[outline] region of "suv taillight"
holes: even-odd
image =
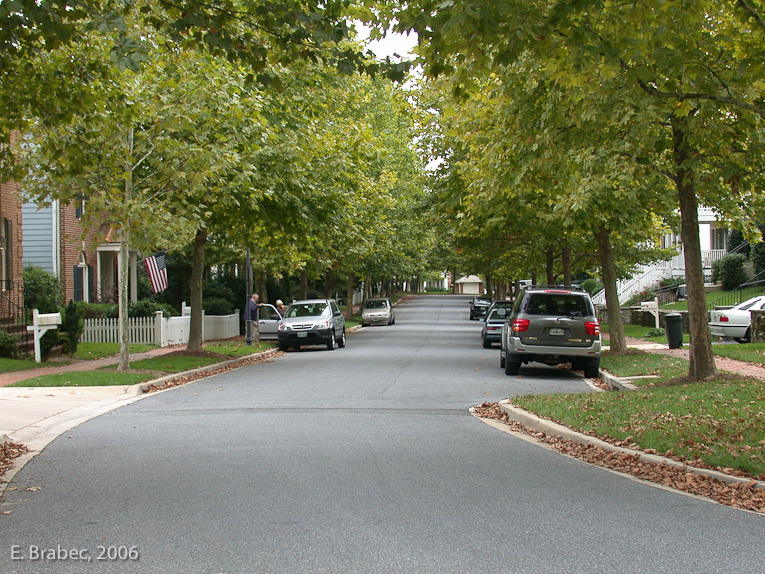
[[[599,335],[600,333],[599,323],[597,322],[585,322],[585,330],[588,335]]]
[[[531,322],[527,319],[515,319],[512,324],[512,330],[515,332],[526,332]]]

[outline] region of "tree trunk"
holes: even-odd
[[[129,247],[130,236],[129,231],[130,221],[129,216],[121,230],[120,240],[118,290],[118,328],[120,343],[120,355],[118,371],[127,371],[129,367],[129,356],[130,342],[128,308]],[[125,167],[127,176],[125,180],[125,199],[127,204],[132,200],[133,190],[133,161],[132,157],[134,144],[134,132],[131,128],[127,134],[125,145]]]
[[[555,285],[555,276],[554,269],[555,259],[554,252],[553,248],[549,248],[545,253],[546,257],[546,277],[547,285]]]
[[[308,285],[307,269],[301,269],[300,284],[300,299],[307,299]]]
[[[324,291],[324,296],[327,298],[331,298],[337,282],[337,278],[334,269],[328,269],[325,274]]]
[[[187,351],[202,351],[202,330],[203,316],[202,301],[203,291],[202,286],[204,270],[204,262],[206,242],[208,232],[206,228],[201,228],[197,230],[194,242],[191,283],[190,290],[191,314],[189,332],[189,338],[187,346]]]
[[[119,273],[118,284],[119,294],[118,298],[119,316],[118,326],[120,342],[120,357],[118,371],[127,371],[129,368],[129,359],[130,339],[129,332],[128,299],[129,239],[129,233],[127,229],[123,228],[121,234],[121,239],[119,255]]]
[[[572,286],[572,273],[571,252],[571,248],[567,240],[563,240],[561,247],[562,251],[562,260],[563,282],[564,286]]]
[[[616,272],[610,230],[602,224],[594,234],[598,246],[601,268],[601,274],[605,289],[611,352],[615,354],[624,354],[627,349],[618,295]]]
[[[353,320],[353,300],[355,284],[355,274],[350,273],[347,280],[346,305],[345,316],[346,320]]]
[[[257,275],[255,279],[255,288],[254,292],[259,294],[259,303],[269,303],[268,295],[267,280],[267,275],[265,270],[261,270]]]
[[[698,204],[695,189],[694,175],[691,169],[687,167],[691,155],[686,135],[685,118],[673,118],[673,133],[674,157],[676,169],[675,180],[678,192],[681,217],[681,236],[684,254],[690,330],[690,354],[689,377],[695,380],[709,380],[717,377],[717,372],[707,319],[707,312],[698,222]]]

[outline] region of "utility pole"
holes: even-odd
[[[249,303],[252,293],[252,271],[249,246],[246,250],[246,302],[245,311],[246,345],[251,347],[253,343],[252,336],[252,328],[249,309]]]

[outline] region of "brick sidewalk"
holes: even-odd
[[[77,371],[93,371],[105,366],[114,365],[119,364],[119,356],[116,356],[93,360],[82,360],[72,359],[72,363],[65,365],[60,365],[41,363],[46,366],[26,370],[9,372],[0,374],[0,387],[2,387],[18,382],[39,376],[46,375]],[[130,362],[165,355],[176,351],[185,349],[186,345],[176,345],[168,347],[154,349],[145,352],[130,354]]]

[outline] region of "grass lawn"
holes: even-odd
[[[43,363],[37,363],[32,360],[0,358],[0,373],[12,372],[38,368],[49,365]]]
[[[127,373],[113,372],[107,373],[96,371],[94,372],[72,372],[40,376],[15,383],[7,386],[20,387],[63,387],[96,386],[131,385],[156,378],[156,375],[149,373]]]
[[[682,456],[689,460],[699,459],[714,467],[738,469],[754,476],[765,476],[765,441],[761,430],[765,427],[765,382],[749,379],[730,379],[642,389],[630,392],[613,392],[589,394],[519,396],[512,399],[516,405],[575,429],[634,443],[642,449],[653,449],[667,456]]]
[[[748,344],[737,344],[713,345],[712,348],[715,355],[752,363],[765,364],[765,343],[752,343]]]
[[[636,385],[646,385],[678,378],[688,375],[689,365],[688,361],[664,355],[645,353],[622,355],[612,355],[604,352],[601,356],[600,367],[619,377],[631,377],[643,375],[657,375],[659,378],[640,379],[631,382]]]
[[[135,361],[130,361],[130,369],[139,370],[147,370],[160,371],[168,373],[176,373],[201,367],[216,363],[221,362],[221,359],[206,357],[182,356],[161,356],[152,358]],[[100,371],[107,369],[116,369],[116,365],[114,366],[101,367]]]
[[[276,343],[271,341],[262,341],[258,344],[247,346],[244,341],[229,342],[217,343],[210,345],[204,346],[203,350],[221,354],[232,358],[244,356],[255,353],[271,349],[276,347]]]
[[[76,353],[72,357],[76,359],[87,360],[92,360],[115,356],[119,355],[120,351],[120,347],[119,343],[79,343]],[[130,344],[130,354],[145,352],[157,347],[150,345]]]
[[[717,301],[727,297],[733,292],[729,291],[713,291],[715,292],[706,293],[706,300],[707,306],[714,305]],[[762,294],[764,287],[755,285],[756,286],[749,287],[743,290],[740,301],[742,302],[748,299]],[[662,304],[661,308],[666,309],[687,310],[687,301],[678,301],[680,302],[666,304]],[[733,305],[737,303],[729,303]]]

